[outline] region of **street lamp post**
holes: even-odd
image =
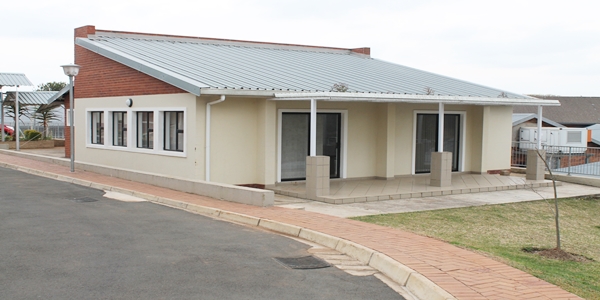
[[[63,70],[65,74],[69,77],[70,91],[70,100],[69,115],[70,137],[70,171],[74,173],[74,121],[73,108],[74,104],[73,85],[73,78],[78,75],[79,70],[80,66],[75,64],[68,65],[62,65]]]

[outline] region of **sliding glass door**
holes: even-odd
[[[438,128],[439,116],[436,114],[417,114],[416,134],[415,173],[429,173],[431,169],[431,153],[438,150]],[[452,171],[458,171],[459,165],[460,125],[460,114],[444,114],[444,131],[443,135],[444,145],[443,150],[446,152],[452,152]]]
[[[310,153],[310,113],[282,113],[281,152],[281,177],[282,181],[296,180],[304,180],[306,177],[306,158]],[[330,156],[330,178],[340,178],[340,161],[341,113],[317,113],[317,130],[316,155]]]

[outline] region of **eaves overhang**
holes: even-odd
[[[197,96],[200,96],[202,87],[207,87],[199,82],[186,77],[164,68],[145,62],[145,61],[122,52],[85,38],[77,38],[75,42],[76,44],[86,49],[115,61],[155,78],[165,82],[188,92]]]
[[[461,105],[459,104],[494,106],[560,106],[559,100],[545,100],[534,98],[502,98],[482,97],[460,96],[425,95],[405,94],[388,94],[366,93],[325,92],[313,92],[311,93],[274,93],[274,97],[269,100],[283,101],[288,100],[308,100],[313,99],[322,101],[367,102],[416,103],[428,103],[435,104],[440,103]]]
[[[51,104],[51,103],[60,99],[62,99],[63,95],[64,95],[70,91],[70,84],[67,84],[67,85],[51,97],[47,100],[47,104]]]

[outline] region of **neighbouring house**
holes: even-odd
[[[329,178],[386,178],[432,172],[432,153],[442,149],[450,154],[452,172],[488,173],[510,168],[513,105],[558,106],[559,101],[538,99],[419,70],[372,58],[369,48],[349,49],[99,30],[92,25],[75,29],[75,63],[82,66],[74,84],[75,110],[75,151],[78,162],[188,179],[251,186],[261,186],[306,179],[306,159],[310,154],[329,157]],[[316,113],[316,124],[311,127],[311,111]]]
[[[529,95],[535,98],[560,101],[561,106],[549,107],[544,108],[542,116],[568,127],[587,127],[594,124],[600,124],[600,97],[563,96],[545,95]],[[514,106],[513,113],[537,114],[537,107]]]
[[[519,130],[523,127],[537,127],[537,113],[513,113],[512,118],[512,141],[517,143],[520,139],[519,134]],[[542,116],[542,127],[566,128],[566,126]]]
[[[552,145],[554,149],[550,149],[550,154],[551,166],[555,171],[589,175],[600,175],[600,170],[597,165],[600,160],[600,111],[600,97],[563,96],[545,95],[530,95],[541,99],[557,100],[561,102],[561,107],[550,107],[544,108],[543,115],[543,127],[556,127],[585,130],[587,139],[587,148],[579,146],[573,147],[571,143]],[[518,128],[524,126],[535,127],[537,123],[537,107],[514,106],[513,120],[520,119],[524,120],[520,126],[513,123],[513,137]],[[513,151],[513,164],[521,164],[523,159],[518,160],[519,155],[519,151]],[[525,120],[528,115],[530,120]]]

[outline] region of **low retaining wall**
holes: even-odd
[[[124,169],[113,168],[92,164],[75,162],[75,168],[79,170],[87,171],[118,178],[134,181],[185,192],[233,202],[265,207],[274,205],[274,192],[269,190],[264,190],[227,184],[190,180],[181,178],[169,177],[157,174],[147,173]],[[20,157],[51,163],[63,166],[70,166],[70,160],[63,158],[57,158],[39,155],[6,150],[0,150],[0,153]]]
[[[555,178],[555,180],[559,181],[572,183],[591,186],[598,187],[600,187],[600,177],[595,177],[579,175],[570,175],[572,176],[561,174],[553,174]],[[546,174],[546,179],[551,179],[549,174]]]
[[[39,140],[37,141],[20,141],[20,149],[32,149],[47,148],[51,148],[55,147],[55,143],[54,140]],[[4,142],[0,142],[0,145],[8,145],[8,149],[16,149],[16,141],[6,141]]]

